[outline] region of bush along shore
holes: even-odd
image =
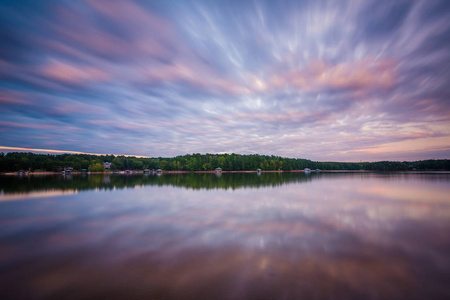
[[[20,152],[11,152],[6,154],[0,153],[0,173],[19,172],[30,172],[37,173],[60,172],[70,167],[75,172],[87,171],[92,172],[105,172],[105,164],[111,171],[134,170],[160,170],[175,172],[213,172],[218,168],[225,172],[230,171],[255,171],[259,169],[266,171],[289,171],[302,170],[306,168],[312,169],[345,171],[357,171],[361,170],[372,171],[402,171],[439,170],[446,171],[450,170],[450,159],[411,161],[343,162],[321,162],[298,158],[284,158],[284,157],[253,154],[249,155],[231,154],[190,154],[173,157],[157,157],[145,158],[124,156],[104,155],[72,154],[51,155]]]

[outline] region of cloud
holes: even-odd
[[[66,153],[73,154],[80,154],[99,155],[108,155],[111,153],[102,153],[104,154],[96,153],[90,153],[75,151],[63,150],[43,149],[28,148],[14,147],[0,146],[0,150],[5,150],[11,152],[32,152],[36,153],[57,154],[62,154]],[[144,157],[146,156],[134,156],[136,157]],[[127,156],[133,156],[135,155],[124,155]]]
[[[279,88],[289,85],[308,91],[312,91],[317,92],[323,90],[351,90],[355,91],[364,90],[387,89],[392,87],[395,83],[395,66],[393,62],[388,60],[377,61],[377,60],[368,58],[354,62],[346,62],[333,65],[328,64],[320,60],[309,63],[302,71],[293,71],[278,75],[273,76],[270,81],[271,86]]]
[[[192,67],[185,65],[176,63],[171,65],[166,65],[160,68],[150,68],[144,75],[146,81],[151,83],[158,82],[156,83],[167,82],[186,83],[201,90],[208,91],[215,93],[240,94],[244,94],[250,92],[247,88],[239,85],[229,80],[224,79],[214,74],[202,65],[199,65]]]
[[[55,33],[63,43],[73,45],[79,49],[84,49],[101,58],[115,61],[133,59],[159,59],[168,58],[176,42],[171,24],[163,19],[137,4],[129,1],[114,1],[114,5],[105,1],[87,1],[80,5],[56,6],[55,11],[57,16],[55,21],[51,26],[51,31]]]
[[[0,92],[0,103],[4,105],[24,105],[28,103],[29,102],[26,100],[27,96],[28,95],[22,92],[11,90],[3,90],[1,91]]]
[[[108,80],[111,77],[107,73],[99,69],[94,68],[89,66],[79,66],[72,64],[52,59],[48,64],[40,68],[39,72],[45,76],[47,76],[53,80],[55,80],[67,83],[92,83],[104,81]]]
[[[410,11],[414,5],[414,1],[395,1],[397,2],[388,3],[384,5],[380,5],[376,2],[370,2],[364,9],[360,16],[362,18],[361,23],[364,24],[363,28],[366,36],[369,38],[381,38],[388,34],[390,35],[401,28]]]
[[[14,122],[0,121],[0,125],[1,127],[16,128],[31,128],[43,130],[54,129],[58,126],[53,125],[35,124],[27,124]]]
[[[0,104],[2,141],[6,146],[39,149],[58,144],[68,150],[95,152],[99,145],[108,152],[166,156],[195,152],[261,153],[316,159],[350,159],[386,157],[382,152],[363,152],[368,149],[381,149],[398,157],[410,157],[410,151],[397,145],[409,145],[412,151],[430,153],[422,143],[436,144],[435,149],[445,149],[450,114],[448,78],[450,67],[448,6],[445,1],[403,1],[381,4],[374,0],[363,3],[344,1],[338,5],[331,1],[313,2],[217,2],[167,3],[163,1],[81,1],[49,3],[32,2],[8,3],[0,13],[0,38],[3,46],[0,52]]]

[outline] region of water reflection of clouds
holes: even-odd
[[[1,260],[0,277],[8,273],[9,281],[22,277],[25,290],[47,297],[68,294],[75,290],[100,297],[107,297],[121,291],[136,291],[137,295],[170,299],[188,298],[233,299],[245,295],[250,299],[279,297],[288,291],[287,298],[333,298],[340,299],[376,297],[387,299],[417,299],[424,295],[448,295],[444,279],[450,269],[448,232],[450,203],[444,200],[450,189],[450,185],[445,186],[412,181],[408,184],[381,179],[338,176],[302,184],[294,183],[275,188],[224,190],[193,190],[168,186],[147,186],[137,189],[80,193],[69,198],[59,197],[3,203],[1,224],[10,228],[0,230],[1,250],[7,252],[7,259]],[[397,199],[396,194],[423,189],[432,191],[433,199],[415,197],[407,201]],[[20,271],[26,263],[29,272]]]
[[[63,291],[86,291],[86,287],[92,287],[88,294],[112,296],[127,290],[127,297],[138,299],[138,295],[147,295],[155,298],[176,299],[204,298],[215,299],[240,299],[245,295],[247,299],[263,299],[285,295],[298,299],[305,297],[309,299],[327,299],[331,296],[336,299],[363,298],[368,295],[377,295],[386,298],[415,298],[412,287],[419,283],[410,278],[408,262],[400,257],[382,258],[374,256],[365,258],[357,257],[336,257],[328,258],[321,253],[306,256],[294,255],[281,251],[277,253],[248,252],[238,248],[225,248],[218,251],[207,249],[192,249],[166,257],[161,253],[150,253],[145,256],[137,256],[122,264],[99,268],[93,261],[89,264],[78,264],[73,261],[62,260],[59,265],[53,265],[51,270],[35,278],[31,284],[34,291],[41,295],[54,296]],[[117,275],[110,277],[108,271]],[[105,282],[105,277],[112,278]],[[84,257],[78,257],[82,262]]]
[[[58,190],[56,189],[54,190],[39,191],[29,192],[16,193],[8,194],[0,193],[0,201],[26,200],[30,199],[48,197],[53,197],[57,196],[66,195],[76,194],[79,192],[76,190]]]
[[[386,198],[372,201],[354,189],[349,189],[347,194],[341,191],[339,200],[329,196],[326,189],[314,190],[314,200],[300,195],[297,185],[287,187],[281,191],[263,190],[259,193],[254,191],[253,198],[245,198],[247,191],[241,190],[232,193],[216,191],[213,201],[209,192],[195,193],[191,194],[175,189],[161,189],[158,194],[148,198],[151,209],[108,216],[105,220],[107,228],[132,228],[138,224],[144,228],[150,228],[154,231],[164,231],[166,238],[189,236],[189,243],[211,247],[218,247],[227,244],[245,245],[247,247],[259,247],[263,239],[265,247],[285,242],[299,240],[301,245],[313,246],[316,239],[333,249],[332,242],[336,234],[350,235],[366,239],[378,240],[384,234],[400,222],[411,219],[427,219],[433,211],[433,207],[426,208],[427,202],[411,202],[399,204]],[[158,239],[152,241],[152,245],[158,244]],[[441,213],[448,212],[448,206]],[[143,194],[149,193],[145,188]]]

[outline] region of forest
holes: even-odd
[[[111,162],[111,170],[129,170],[160,169],[168,171],[212,171],[219,167],[224,171],[271,170],[289,171],[294,170],[301,170],[305,168],[327,170],[366,170],[389,171],[422,170],[450,170],[450,159],[411,161],[343,162],[321,162],[298,158],[287,158],[275,156],[252,154],[248,155],[234,154],[190,154],[173,157],[155,157],[147,158],[123,156],[78,154],[62,154],[58,155],[17,152],[10,152],[6,154],[0,152],[0,172],[16,172],[21,170],[31,172],[48,171],[60,171],[67,167],[71,167],[76,171],[86,170],[93,171],[104,171],[103,162]]]

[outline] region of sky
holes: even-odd
[[[450,1],[380,1],[376,0],[346,1],[90,1],[0,1],[0,151],[26,151],[41,152],[46,149],[55,153],[76,152],[168,157],[193,153],[221,153],[262,154],[322,161],[353,161],[410,160],[450,158]]]

